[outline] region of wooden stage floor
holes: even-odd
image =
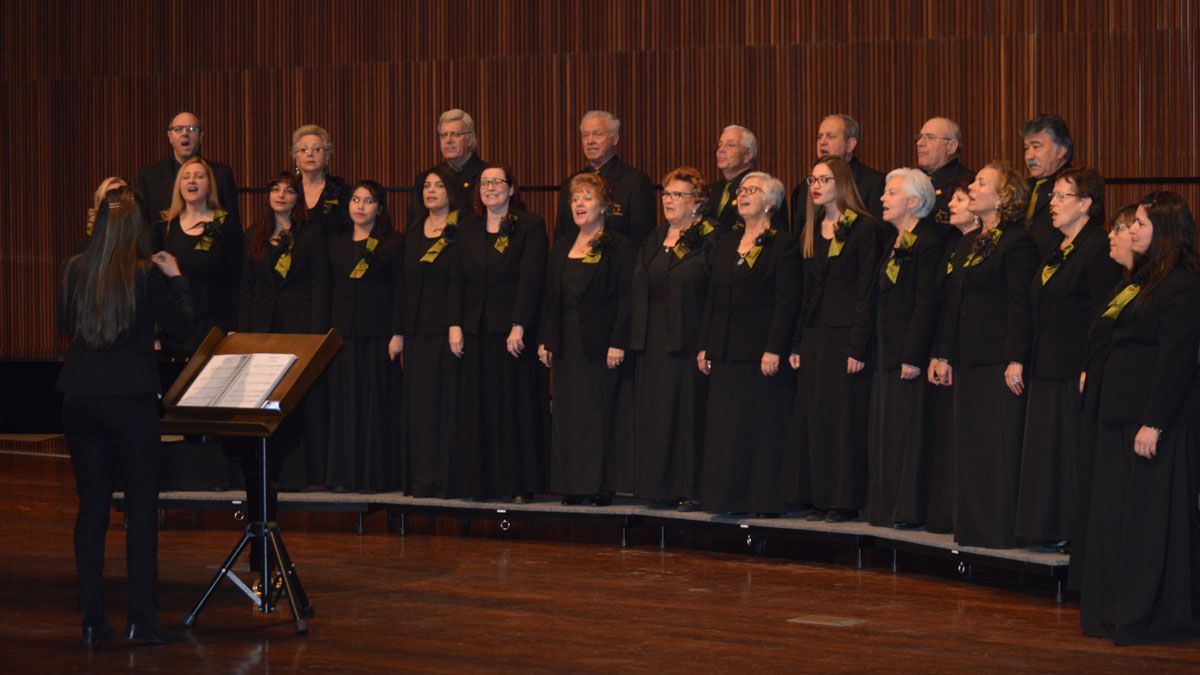
[[[346,514],[285,514],[283,534],[317,614],[306,638],[294,635],[285,607],[264,617],[226,581],[181,644],[159,647],[116,641],[90,650],[80,645],[72,560],[73,484],[64,458],[9,458],[0,464],[5,485],[0,501],[6,524],[0,532],[0,649],[3,672],[150,672],[191,673],[329,672],[895,672],[1031,671],[1036,672],[1200,672],[1200,644],[1123,648],[1081,635],[1076,604],[1056,605],[1045,584],[1001,575],[992,583],[904,571],[896,575],[883,563],[859,570],[844,561],[795,560],[677,548],[660,551],[655,542],[635,542],[623,549],[606,536],[580,536],[548,526],[541,539],[500,539],[487,535],[463,537],[436,519],[413,523],[406,537],[387,532],[383,513],[368,517],[364,535],[354,534],[355,518]],[[165,620],[178,624],[238,537],[229,514],[171,514],[161,535],[159,597]],[[108,540],[109,613],[118,631],[123,626],[125,601],[122,516],[114,512]]]

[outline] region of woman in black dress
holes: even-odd
[[[878,269],[878,299],[876,315],[877,367],[872,388],[868,451],[869,488],[866,515],[871,524],[913,528],[924,523],[928,496],[928,477],[933,437],[933,390],[922,375],[928,360],[937,317],[938,284],[943,274],[943,242],[927,217],[935,204],[934,188],[928,176],[918,169],[897,169],[888,174],[882,200],[884,220],[897,229],[887,260]]]
[[[697,366],[710,379],[706,405],[700,499],[707,511],[735,513],[756,512],[763,516],[774,516],[786,510],[782,471],[788,424],[795,395],[795,379],[782,361],[790,345],[800,301],[800,263],[795,239],[771,227],[771,216],[783,205],[784,191],[781,181],[761,171],[746,174],[736,193],[740,223],[729,232],[721,235],[713,252],[710,288],[702,320]]]
[[[1078,592],[1086,565],[1086,539],[1092,494],[1098,429],[1099,399],[1103,370],[1112,341],[1113,319],[1112,312],[1098,312],[1094,316],[1088,330],[1083,370],[1080,374],[1078,384],[1081,400],[1076,479],[1074,486],[1070,520],[1071,526],[1070,563],[1067,585],[1068,590]],[[1136,217],[1137,203],[1122,208],[1113,219],[1107,233],[1109,258],[1119,267],[1125,280],[1133,269],[1134,257],[1129,229]],[[1122,279],[1104,296],[1102,303],[1105,308],[1115,295],[1125,288],[1126,282]]]
[[[528,502],[545,487],[544,471],[548,437],[548,398],[546,374],[536,359],[536,330],[543,290],[548,241],[544,219],[525,210],[509,167],[494,164],[481,172],[473,217],[462,224],[459,235],[460,263],[451,279],[448,315],[451,331],[458,330],[450,347],[460,359],[459,446],[482,454],[483,486],[477,496],[511,495],[519,503]]]
[[[308,220],[310,224],[327,233],[337,230],[347,218],[347,206],[351,192],[343,179],[330,175],[329,164],[335,154],[332,138],[328,131],[316,124],[306,124],[296,129],[292,135],[292,157],[298,174],[302,180],[303,201],[309,215]]]
[[[630,348],[640,353],[635,370],[634,395],[635,453],[635,496],[688,509],[698,498],[699,463],[703,449],[704,408],[707,397],[707,381],[695,366],[701,319],[709,286],[716,224],[703,217],[707,200],[707,184],[697,169],[681,166],[663,177],[662,203],[666,223],[646,238],[635,260],[632,279]]]
[[[333,491],[385,491],[394,488],[397,462],[399,407],[402,375],[400,357],[405,348],[402,327],[404,303],[404,282],[402,270],[403,239],[393,228],[382,185],[368,179],[353,185],[348,211],[349,221],[327,237],[330,293],[328,318],[318,317],[316,325],[335,327],[344,341],[329,370],[330,401],[330,436],[326,480]]]
[[[939,377],[940,360],[931,357],[927,370],[927,378],[936,388],[934,395],[935,420],[932,464],[930,468],[929,495],[925,527],[930,533],[949,533],[953,531],[955,491],[954,392],[948,370],[944,380]],[[955,269],[961,271],[961,265],[979,231],[980,221],[969,209],[969,187],[974,177],[962,176],[951,185],[952,195],[947,204],[948,222],[951,227],[951,240],[947,245],[941,267],[942,271],[938,283],[938,316],[936,325],[939,329],[932,345],[941,344],[940,330]]]
[[[1081,589],[1081,624],[1086,635],[1111,638],[1116,644],[1142,644],[1200,637],[1200,520],[1197,509],[1200,438],[1200,388],[1197,382],[1197,348],[1200,343],[1200,264],[1195,221],[1184,199],[1172,192],[1154,192],[1142,200],[1129,233],[1136,263],[1128,284],[1113,296],[1103,311],[1114,318],[1112,340],[1100,384],[1099,428],[1084,574]]]
[[[940,335],[938,380],[954,386],[955,398],[956,493],[954,535],[958,544],[1006,549],[1016,544],[1013,532],[1025,411],[1025,384],[1024,365],[1028,360],[1030,338],[1029,315],[1029,287],[1039,266],[1036,246],[1021,223],[1028,194],[1024,181],[1005,163],[993,162],[980,170],[970,188],[969,210],[981,219],[981,227],[959,269],[952,275],[951,286]]]
[[[618,428],[618,396],[628,375],[624,366],[629,332],[629,297],[633,250],[627,237],[606,229],[605,218],[614,204],[611,185],[597,173],[583,173],[572,178],[568,186],[571,214],[579,233],[557,239],[549,253],[538,350],[539,361],[553,370],[553,408],[550,470],[550,490],[563,495],[563,504],[581,504],[589,495],[594,506],[611,504]]]
[[[328,313],[329,289],[327,252],[323,232],[307,223],[307,209],[299,197],[301,187],[299,177],[285,171],[268,183],[268,209],[265,218],[249,231],[242,275],[237,329],[243,333],[324,333]],[[275,521],[281,472],[287,458],[300,443],[310,411],[308,393],[303,403],[288,416],[268,440],[268,490],[266,519],[260,512],[261,465],[255,449],[258,443],[226,443],[227,447],[234,448],[245,479],[248,507],[252,521]],[[251,541],[251,570],[261,569],[257,538]]]
[[[201,157],[193,157],[183,163],[177,174],[170,208],[161,213],[163,228],[159,233],[161,249],[174,255],[190,285],[195,310],[192,329],[183,340],[166,335],[162,341],[162,349],[169,354],[186,357],[191,355],[213,326],[227,332],[236,326],[236,303],[242,266],[243,234],[241,227],[228,218],[228,213],[217,200],[216,183],[211,167]]]
[[[425,175],[421,197],[428,212],[425,218],[407,229],[404,268],[406,295],[403,331],[406,341],[404,393],[401,422],[401,452],[405,493],[421,497],[479,497],[485,493],[481,448],[458,444],[459,410],[459,361],[455,354],[462,354],[463,342],[461,327],[447,336],[450,280],[457,267],[460,248],[457,243],[461,213],[465,212],[468,197],[459,180],[446,167],[437,167]]]
[[[837,522],[856,519],[865,504],[867,484],[867,437],[873,357],[875,324],[876,274],[884,245],[884,230],[861,202],[850,166],[840,157],[825,157],[816,163],[809,178],[808,216],[802,236],[803,300],[790,360],[792,367],[798,369],[799,390],[794,411],[793,448],[799,466],[788,477],[795,482],[789,500],[807,511],[807,519]]]
[[[1056,252],[1043,261],[1040,273],[1034,276],[1030,298],[1033,338],[1030,365],[1031,372],[1015,530],[1016,537],[1024,543],[1065,548],[1072,537],[1071,515],[1079,455],[1080,403],[1079,377],[1084,368],[1085,346],[1089,325],[1098,316],[1120,274],[1120,268],[1110,259],[1108,241],[1103,228],[1103,178],[1091,169],[1072,169],[1058,176],[1049,197],[1052,225],[1062,236]]]
[[[191,329],[192,307],[187,283],[172,255],[162,251],[147,259],[144,219],[132,189],[124,187],[107,195],[99,210],[92,240],[86,251],[68,260],[64,273],[58,325],[72,340],[55,388],[63,394],[63,427],[75,474],[79,498],[74,540],[80,606],[83,611],[82,638],[87,646],[115,638],[115,632],[106,617],[103,586],[104,550],[111,509],[114,471],[121,471],[125,495],[126,531],[126,559],[128,570],[128,638],[159,643],[175,642],[180,638],[162,627],[154,595],[157,567],[158,468],[161,445],[157,401],[161,388],[155,363],[154,336],[156,324],[171,333],[185,334]]]

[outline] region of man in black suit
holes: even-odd
[[[935,117],[926,121],[914,139],[916,146],[918,167],[929,175],[935,191],[935,202],[930,216],[940,237],[948,241],[958,236],[958,229],[950,226],[948,204],[953,195],[953,186],[960,177],[973,177],[974,172],[960,163],[959,158],[962,147],[962,135],[959,125],[949,118]]]
[[[1025,216],[1025,225],[1038,247],[1040,256],[1044,259],[1057,249],[1063,236],[1052,224],[1050,210],[1050,194],[1059,174],[1071,167],[1073,156],[1073,142],[1065,120],[1056,115],[1038,115],[1024,124],[1020,132],[1023,139],[1024,158],[1029,174],[1030,199]]]
[[[625,163],[615,154],[620,140],[620,121],[608,111],[593,110],[585,113],[580,124],[582,147],[589,164],[568,178],[561,186],[555,228],[555,240],[565,236],[574,236],[578,231],[571,213],[569,184],[573,176],[589,171],[598,173],[611,184],[614,198],[605,219],[605,226],[628,237],[636,248],[655,227],[656,211],[650,178],[644,172]]]
[[[739,219],[736,194],[744,177],[756,168],[758,146],[756,137],[748,128],[738,125],[729,125],[723,129],[716,146],[716,165],[721,174],[720,178],[709,186],[707,211],[711,218],[726,228],[731,228]],[[772,214],[772,227],[781,231],[788,231],[788,222],[786,206],[783,205]]]
[[[425,177],[438,166],[444,166],[461,179],[464,191],[470,195],[475,188],[480,175],[487,165],[476,153],[478,143],[475,124],[472,117],[463,110],[455,108],[442,113],[436,128],[440,151],[444,161],[438,165],[427,169],[419,174],[414,181],[410,203],[406,216],[406,225],[422,224],[428,213],[422,198],[423,186]]]
[[[199,154],[205,131],[198,117],[187,111],[176,114],[167,127],[167,137],[172,149],[172,157],[146,167],[140,171],[136,180],[135,190],[140,199],[147,224],[156,230],[161,226],[161,213],[169,208],[171,204],[176,177],[183,162]],[[228,165],[204,158],[212,169],[217,183],[215,187],[221,206],[228,214],[226,222],[241,227],[236,184],[233,171]]]
[[[835,113],[824,118],[819,126],[817,141],[818,158],[838,156],[846,160],[850,165],[860,197],[867,211],[878,220],[882,220],[882,208],[881,199],[886,178],[883,173],[860,162],[855,155],[858,148],[861,135],[861,127],[851,116]],[[801,180],[800,184],[793,190],[791,198],[793,231],[802,232],[806,219],[806,203],[808,195],[808,185],[806,180]],[[812,166],[804,167],[805,177]]]

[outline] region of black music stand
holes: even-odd
[[[264,613],[273,611],[281,595],[287,598],[297,634],[308,634],[307,620],[316,614],[308,601],[295,566],[284,545],[278,523],[267,520],[267,441],[286,417],[300,402],[341,346],[342,340],[334,329],[323,335],[238,333],[227,337],[215,327],[201,344],[163,400],[166,412],[161,424],[164,433],[217,435],[256,438],[261,482],[261,511],[263,520],[249,523],[241,538],[229,554],[195,606],[183,621],[185,626],[192,626],[222,580],[227,577]],[[178,402],[212,356],[217,354],[285,353],[297,355],[297,359],[268,397],[267,407],[260,409],[202,407],[180,407]],[[232,569],[247,544],[254,539],[259,540],[263,556],[260,577],[261,597],[237,577]],[[272,555],[278,562],[278,587],[271,576]]]

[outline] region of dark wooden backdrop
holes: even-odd
[[[204,155],[232,164],[242,186],[254,186],[289,165],[290,132],[302,123],[317,122],[334,134],[336,173],[404,186],[437,157],[433,126],[441,110],[461,106],[477,119],[482,158],[511,162],[522,184],[556,184],[581,163],[575,126],[587,108],[608,108],[623,121],[620,155],[658,180],[670,168],[685,163],[714,174],[713,145],[723,125],[740,122],[756,131],[762,147],[760,166],[792,185],[810,168],[818,119],[834,111],[854,115],[865,129],[860,158],[883,171],[914,162],[912,135],[928,116],[945,115],[960,121],[966,136],[964,159],[971,167],[996,157],[1020,163],[1019,124],[1039,111],[1066,117],[1077,143],[1077,161],[1112,177],[1179,177],[1200,175],[1197,141],[1200,100],[1200,0],[852,0],[811,2],[696,0],[493,0],[489,1],[169,0],[7,0],[0,4],[0,324],[0,358],[45,358],[60,353],[52,318],[58,270],[81,236],[92,190],[110,173],[133,179],[139,167],[167,156],[165,125],[180,109],[199,113],[206,129]],[[1124,204],[1158,185],[1110,186],[1109,203]],[[262,212],[262,197],[246,194],[240,204],[250,223]],[[552,194],[532,197],[533,210],[552,215]],[[1198,206],[1199,188],[1174,185]],[[408,196],[395,195],[392,208],[404,208]]]

